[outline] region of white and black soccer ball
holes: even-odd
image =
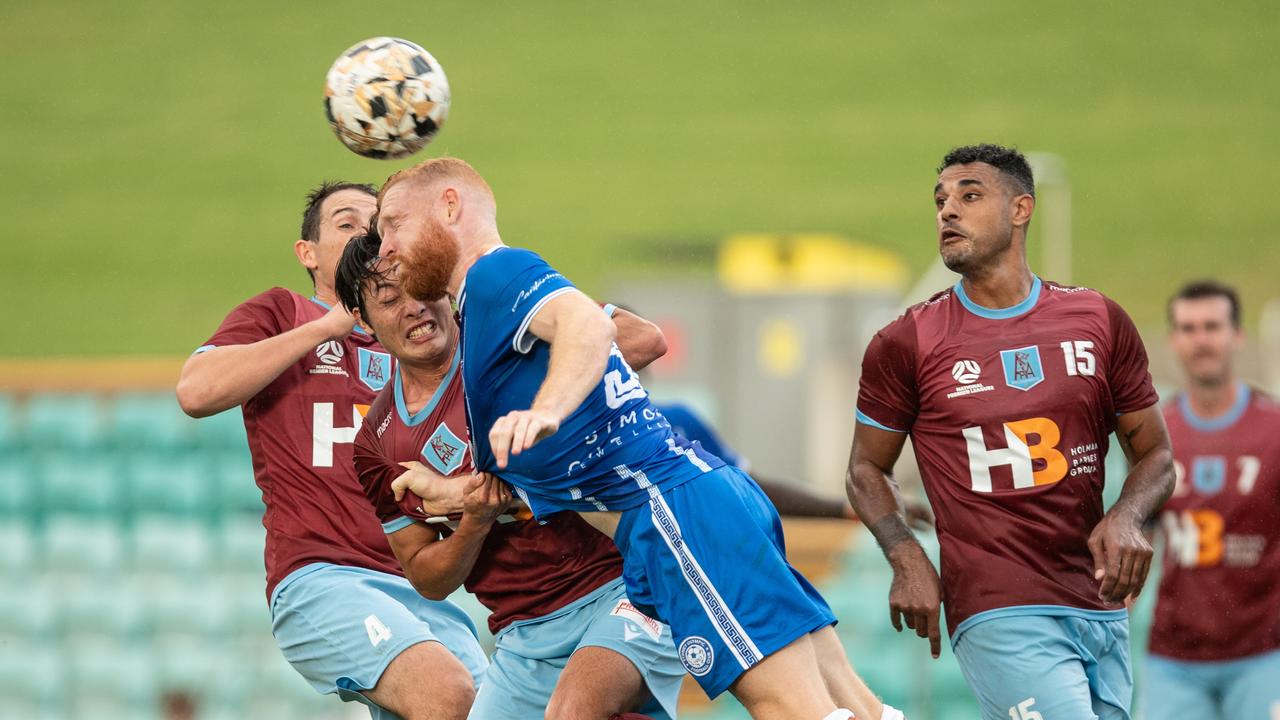
[[[421,46],[400,38],[374,37],[356,44],[341,54],[328,71],[325,88],[326,115],[335,134],[349,149],[362,156],[380,159],[399,159],[415,153],[431,141],[446,119],[450,103],[449,85],[443,69],[433,56]]]

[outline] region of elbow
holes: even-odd
[[[206,387],[193,381],[189,378],[184,376],[179,381],[176,388],[176,395],[178,403],[183,412],[193,418],[202,418],[215,414],[216,410],[212,406],[210,395]]]
[[[666,354],[668,350],[668,344],[664,334],[658,326],[652,325],[649,334],[650,341],[648,348],[649,362],[653,362]]]
[[[411,578],[411,583],[417,592],[423,597],[429,600],[436,601],[442,601],[448,598],[452,591],[437,583],[429,582]]]

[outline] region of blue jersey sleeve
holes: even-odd
[[[484,306],[486,314],[484,324],[495,344],[509,343],[516,352],[523,354],[528,353],[538,339],[529,332],[530,324],[535,315],[554,297],[575,290],[575,286],[534,252],[522,249],[501,247],[479,259],[468,273],[463,296],[463,304],[474,301],[476,306]]]

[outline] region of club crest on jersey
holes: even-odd
[[[1026,391],[1042,382],[1044,378],[1038,346],[1034,345],[1018,349],[1004,350],[1000,352],[1002,366],[1004,373],[1006,385],[1019,390]]]
[[[1206,495],[1213,495],[1221,492],[1225,484],[1226,476],[1226,458],[1222,456],[1195,456],[1192,465],[1192,485],[1199,494]]]
[[[445,423],[441,423],[424,446],[422,450],[422,455],[431,466],[444,475],[452,474],[461,466],[465,458],[468,446],[453,433]]]
[[[714,660],[714,654],[712,646],[703,638],[698,636],[690,636],[680,643],[678,651],[679,659],[689,673],[697,677],[705,676],[711,670]]]
[[[389,353],[374,351],[361,347],[358,351],[359,377],[361,381],[374,391],[380,391],[386,384],[390,376],[391,360]]]

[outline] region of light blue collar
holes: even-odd
[[[1203,418],[1195,414],[1191,406],[1188,395],[1184,392],[1179,398],[1179,410],[1188,424],[1194,429],[1204,432],[1212,432],[1227,429],[1238,421],[1244,414],[1248,406],[1250,398],[1250,392],[1248,386],[1243,383],[1237,383],[1236,392],[1236,398],[1231,408],[1223,415],[1213,418]]]
[[[327,310],[332,310],[332,306],[319,299],[314,295],[309,298],[309,300]],[[357,325],[353,329],[354,331],[364,335],[370,335],[361,326]]]
[[[446,392],[454,377],[459,366],[460,358],[460,349],[455,351],[450,368],[428,403],[416,413],[411,415],[407,410],[404,398],[401,370],[402,363],[397,363],[393,379],[395,404],[399,418],[406,426],[413,427],[426,420],[436,408]]]
[[[955,284],[953,291],[964,308],[977,316],[989,319],[1007,319],[1016,317],[1029,311],[1036,305],[1043,284],[1038,276],[1033,276],[1033,284],[1027,297],[1016,305],[1007,308],[995,309],[987,308],[972,301],[967,295],[961,281]]]

